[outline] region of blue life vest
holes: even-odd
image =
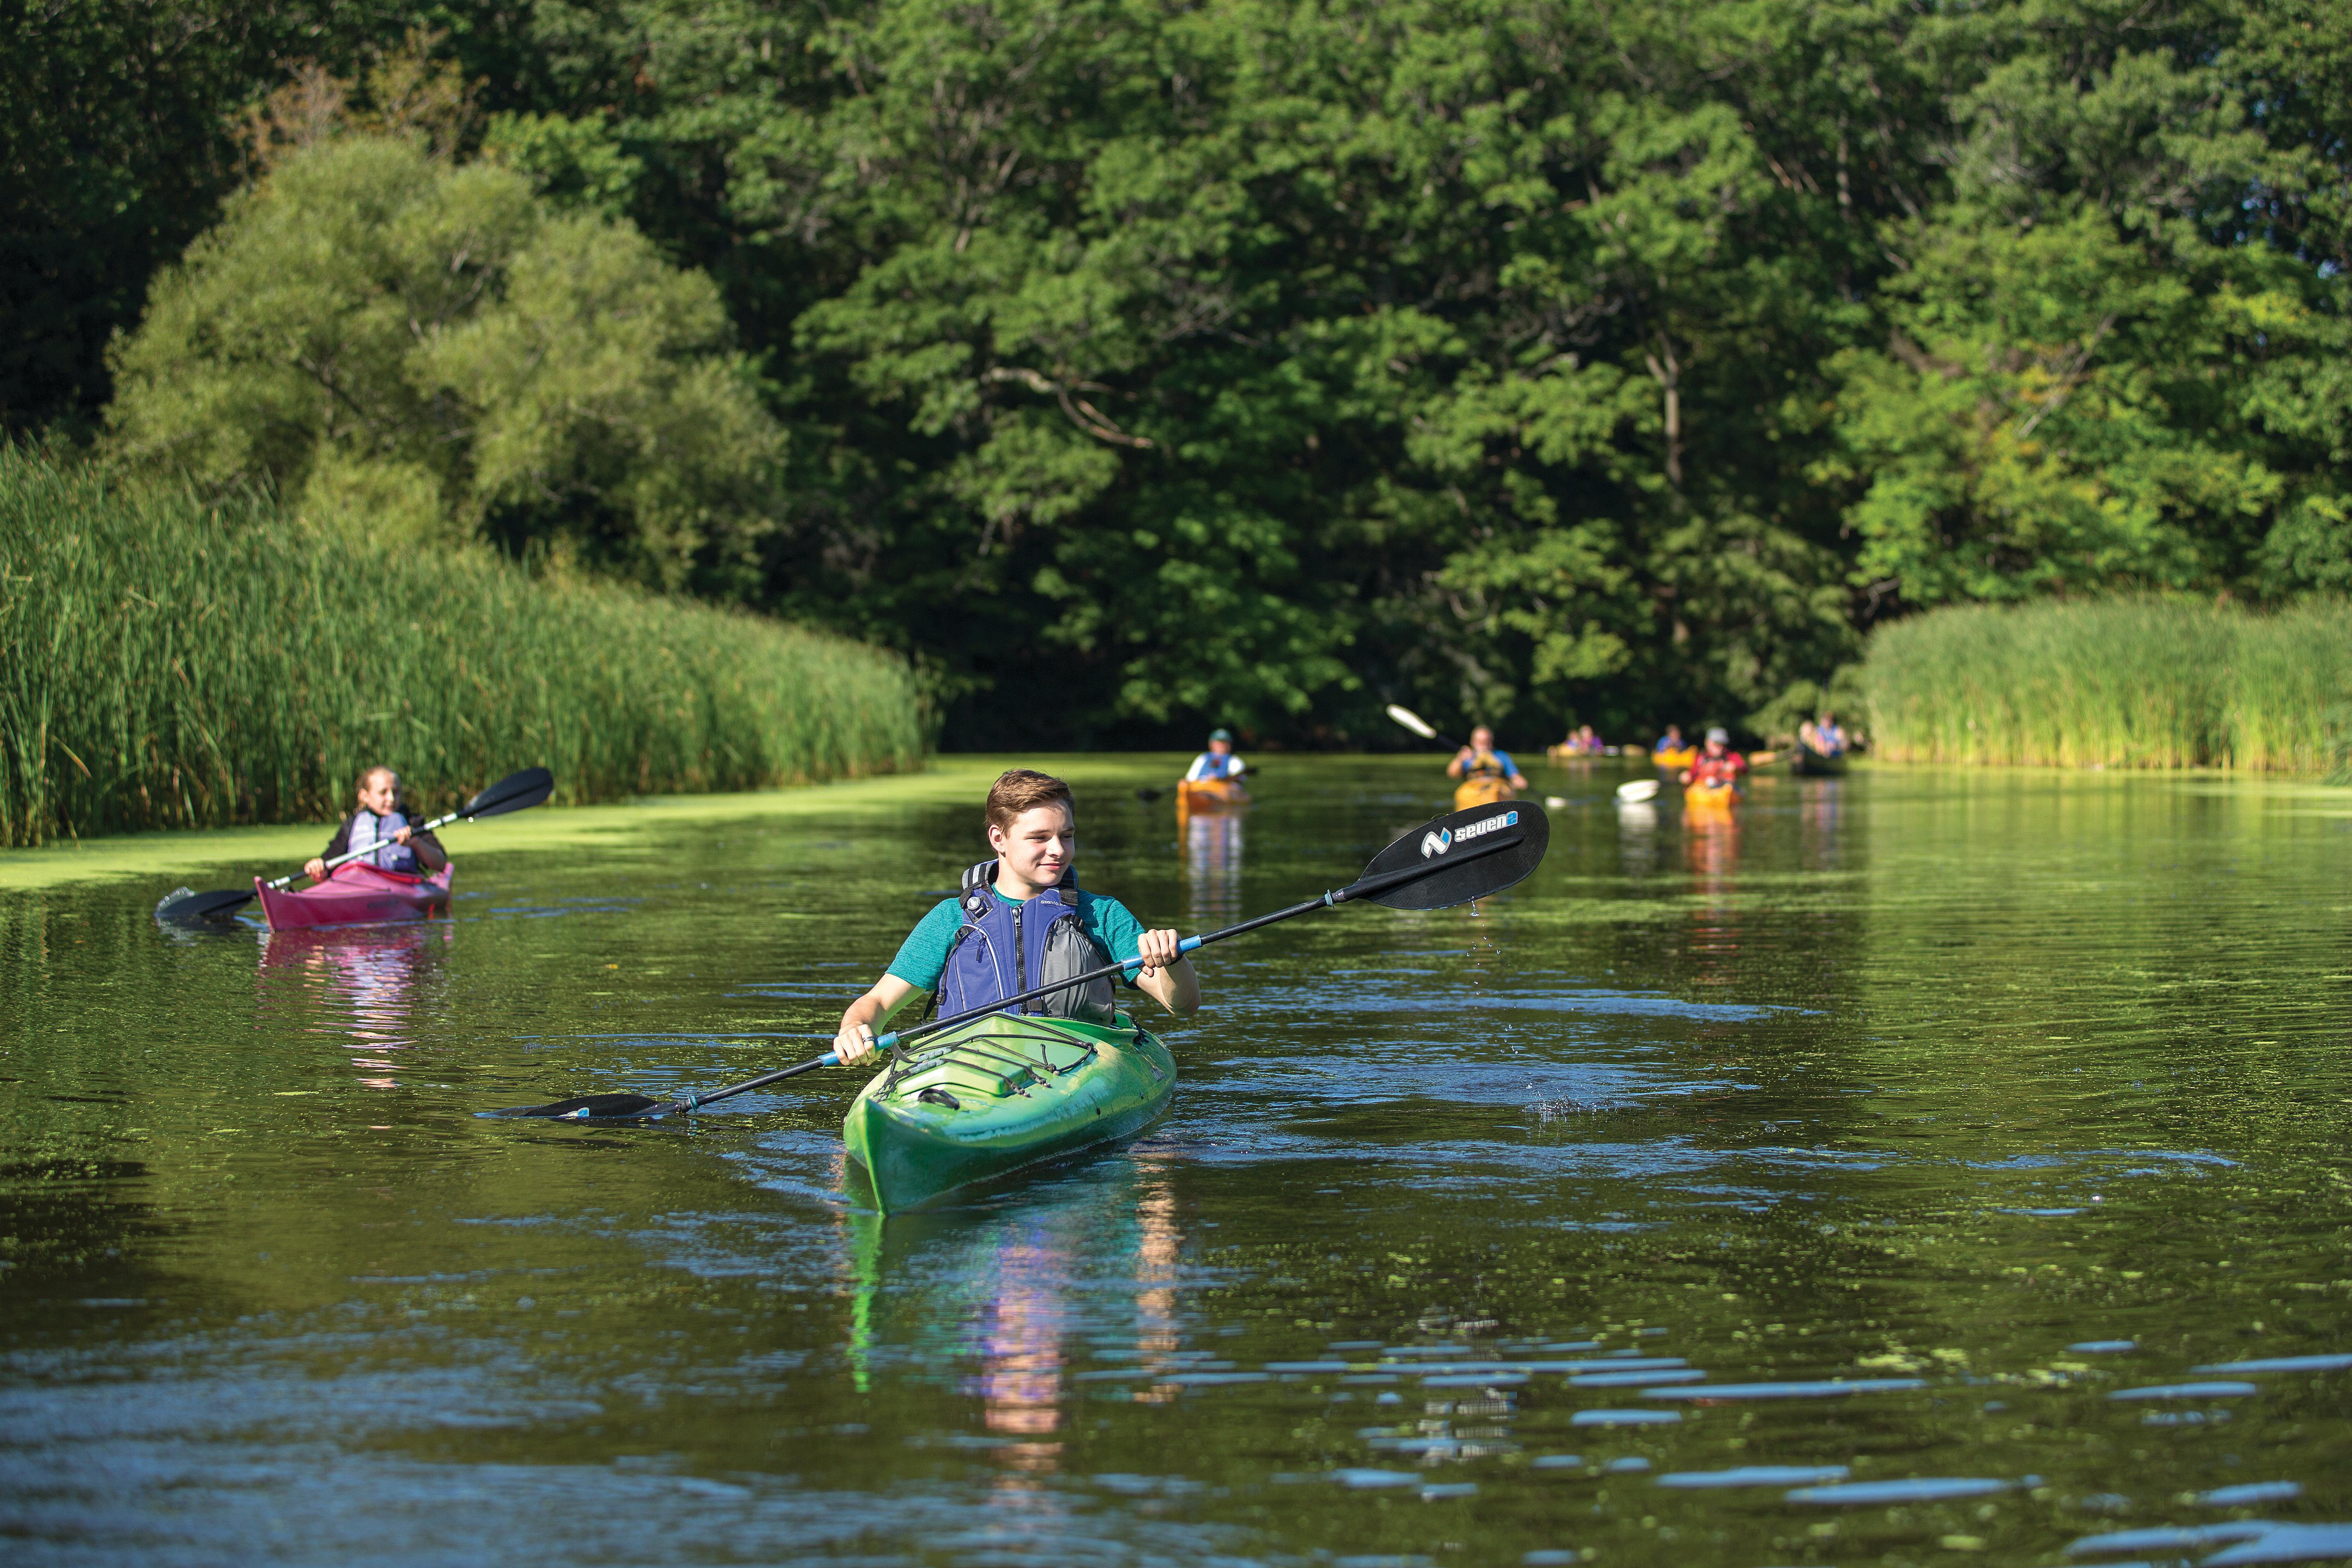
[[[1237,759],[1234,753],[1220,755],[1212,752],[1203,752],[1196,760],[1194,766],[1197,779],[1202,781],[1225,779],[1233,775]]]
[[[964,873],[960,900],[962,921],[941,973],[936,1002],[940,1016],[992,1007],[1007,997],[1114,962],[1084,924],[1074,877],[1066,870],[1061,884],[1021,903],[1008,903],[992,890],[999,863],[994,858],[976,864]],[[1019,1005],[1018,1012],[1109,1024],[1116,1012],[1111,981],[1107,976]]]
[[[372,855],[363,855],[351,864],[373,865],[380,869],[414,874],[418,867],[412,846],[389,843],[392,833],[407,825],[404,814],[396,811],[377,816],[363,808],[354,811],[347,835],[346,850],[364,850],[372,845],[383,845]]]

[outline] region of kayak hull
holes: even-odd
[[[267,924],[274,931],[334,926],[405,922],[422,920],[447,909],[454,865],[446,865],[428,877],[386,871],[355,863],[336,868],[325,882],[299,891],[273,889],[257,877],[256,889]]]
[[[1696,762],[1698,752],[1696,746],[1679,749],[1660,751],[1653,752],[1654,764],[1660,769],[1671,772],[1677,772],[1689,767]]]
[[[1123,1016],[1115,1026],[1001,1013],[919,1042],[866,1085],[845,1118],[845,1140],[850,1154],[864,1167],[883,1213],[903,1212],[971,1185],[1135,1134],[1162,1114],[1173,1092],[1177,1071],[1163,1043]]]
[[[1505,780],[1491,778],[1472,778],[1462,781],[1454,793],[1454,810],[1465,810],[1478,805],[1516,799],[1516,793]]]
[[[1846,772],[1847,761],[1844,755],[1824,755],[1801,744],[1789,754],[1792,773],[1800,776],[1841,776]]]
[[[1694,812],[1729,813],[1741,798],[1740,792],[1735,787],[1727,785],[1709,785],[1695,784],[1685,788],[1684,797],[1686,807]]]
[[[1184,815],[1204,814],[1238,809],[1250,805],[1251,795],[1242,780],[1180,781],[1175,794],[1178,812]]]

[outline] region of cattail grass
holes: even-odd
[[[539,763],[554,770],[562,800],[576,803],[637,794],[729,790],[909,768],[920,763],[926,727],[912,672],[895,656],[826,635],[598,583],[540,580],[484,552],[393,552],[311,530],[260,506],[209,509],[184,496],[117,489],[94,472],[0,447],[0,845],[26,846],[61,835],[327,818],[347,808],[358,772],[380,761],[396,768],[416,805],[442,810],[507,772]]]
[[[2338,717],[2352,691],[2352,603],[2315,599],[2269,614],[2231,605],[2153,597],[2047,603],[2011,608],[1944,608],[1884,626],[1871,637],[1864,669],[1875,752],[1889,759],[1964,763],[2139,767],[2205,766],[2303,773],[2323,773],[2336,764]]]

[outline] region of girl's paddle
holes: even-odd
[[[1182,953],[1313,911],[1362,900],[1402,910],[1434,910],[1488,896],[1519,882],[1539,865],[1548,847],[1549,819],[1532,802],[1492,803],[1450,814],[1406,833],[1374,858],[1356,882],[1279,910],[1184,941],[1179,946]],[[630,1094],[604,1094],[477,1113],[489,1118],[541,1118],[580,1122],[635,1121],[678,1114],[838,1063],[838,1056],[830,1052],[817,1058],[716,1089],[669,1100]],[[884,1050],[1046,995],[1133,970],[1140,961],[1133,958],[1006,998],[1001,1003],[877,1037],[876,1046]]]
[[[534,767],[512,774],[482,791],[457,810],[424,824],[418,832],[430,832],[457,822],[505,814],[541,805],[551,795],[553,775],[544,767]],[[166,897],[155,909],[156,919],[185,922],[220,917],[232,911],[256,897],[254,889],[200,892],[180,889]],[[380,843],[352,851],[326,863],[327,870],[375,853],[383,847]],[[284,889],[303,874],[298,870],[268,882],[271,889]]]

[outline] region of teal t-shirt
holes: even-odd
[[[962,919],[959,900],[942,900],[911,931],[887,967],[887,973],[927,993],[935,993]],[[1134,958],[1146,926],[1117,899],[1078,890],[1075,894],[1083,926],[1115,961]],[[1017,902],[991,888],[991,894],[1008,905]],[[1121,977],[1131,987],[1135,982],[1131,975]]]

